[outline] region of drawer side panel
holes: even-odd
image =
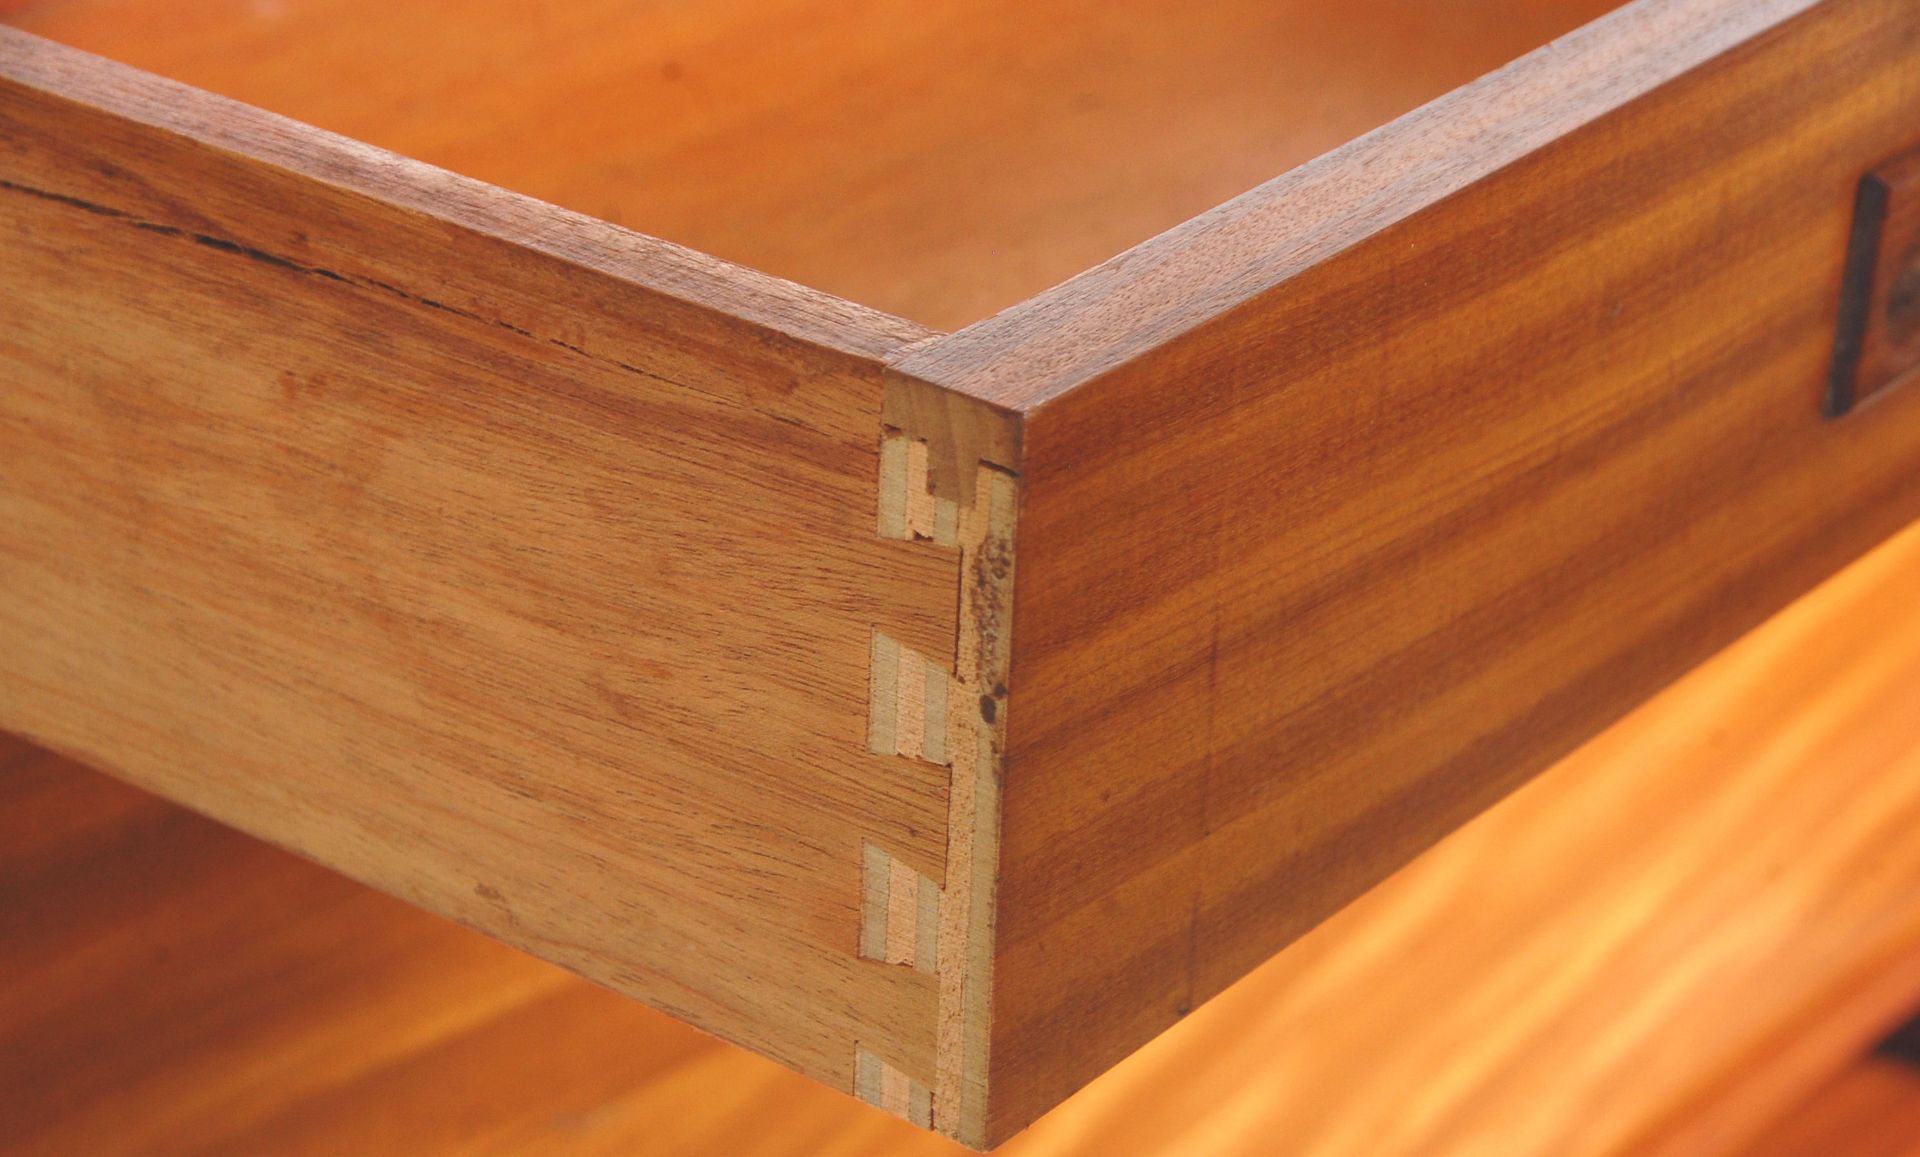
[[[876,633],[949,660],[958,648],[959,554],[877,535],[885,352],[925,335],[897,321],[21,36],[0,31],[0,730],[14,731],[587,975],[851,1092],[862,1051],[934,1084],[941,977],[860,958],[863,849],[874,844],[935,886],[948,876],[949,768],[869,751],[870,654]]]

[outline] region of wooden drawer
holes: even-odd
[[[72,0],[5,8],[22,27],[253,102],[270,113],[14,31],[0,32],[0,725],[552,960],[975,1146],[999,1141],[1709,654],[1920,513],[1920,393],[1893,383],[1841,418],[1826,403],[1862,177],[1920,141],[1920,11],[1908,0],[1521,0],[1072,5],[790,3],[474,5],[456,21],[413,1],[192,5]],[[275,116],[291,114],[560,203],[566,210]]]

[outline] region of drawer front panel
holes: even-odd
[[[1920,140],[1920,10],[1909,0],[1649,0],[906,363],[907,372],[1025,409],[1024,487],[996,993],[995,1120],[1008,1126],[1066,1094],[1660,687],[1920,513],[1920,390],[1892,388],[1843,419],[1823,412],[1856,193],[1863,175]]]

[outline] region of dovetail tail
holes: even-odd
[[[921,731],[922,739],[921,758],[935,764],[945,765],[950,762],[947,748],[949,677],[945,669],[929,662],[923,687],[924,719]]]
[[[868,746],[873,753],[904,756],[943,765],[950,763],[948,748],[950,675],[946,667],[934,662],[878,631],[871,637]]]
[[[936,882],[870,842],[863,847],[863,896],[860,956],[885,963],[907,965],[925,973],[933,973],[936,968],[939,894]]]
[[[862,1100],[902,1117],[923,1128],[932,1128],[932,1096],[928,1087],[864,1048],[856,1048],[855,1094]]]
[[[895,431],[885,431],[881,442],[878,532],[881,537],[908,540],[923,540],[947,547],[958,546],[960,511],[955,501],[934,496],[930,489],[928,444]]]

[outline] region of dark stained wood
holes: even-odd
[[[1023,497],[997,937],[993,1136],[1002,1136],[1174,1021],[1627,709],[1920,512],[1920,402],[1897,390],[1857,417],[1830,423],[1821,415],[1855,187],[1920,126],[1920,10],[1904,0],[1742,3],[1650,0],[1019,308],[908,354],[896,370],[1023,410]]]
[[[1833,375],[1828,406],[1837,417],[1879,391],[1895,385],[1920,367],[1920,148],[1915,149],[1864,177],[1858,194],[1841,305]]]

